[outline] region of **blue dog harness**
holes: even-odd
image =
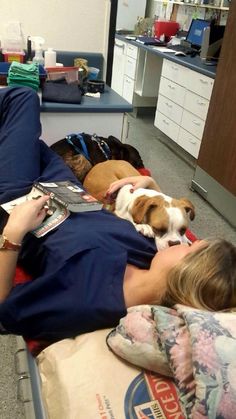
[[[83,134],[71,134],[67,136],[66,135],[66,139],[67,143],[71,145],[78,154],[82,154],[85,158],[91,162],[91,160],[89,156],[88,150],[83,137]],[[111,150],[106,142],[98,137],[96,134],[93,134],[91,138],[92,141],[96,142],[100,150],[103,154],[106,160],[110,160],[112,156]],[[76,144],[75,144],[73,140],[78,140],[81,147],[80,149]]]
[[[95,134],[93,134],[91,138],[92,140],[96,142],[99,148],[103,154],[106,159],[106,160],[110,160],[112,155],[110,149],[108,145],[105,141],[101,139]]]
[[[91,162],[89,156],[88,150],[84,140],[82,134],[71,134],[67,136],[66,135],[66,139],[67,143],[71,145],[78,154],[82,154],[85,158]],[[76,144],[72,141],[74,139],[79,140],[79,143],[82,149],[78,148]]]

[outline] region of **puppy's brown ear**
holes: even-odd
[[[143,222],[145,216],[150,209],[150,208],[154,206],[153,201],[153,199],[147,196],[143,195],[139,197],[135,200],[135,201],[130,212],[133,219],[136,224],[139,224]]]
[[[195,210],[194,206],[191,201],[185,198],[181,198],[180,201],[181,204],[184,208],[187,214],[188,212],[189,214],[190,220],[192,221],[195,217]]]
[[[143,196],[138,197],[135,201],[130,212],[133,219],[135,223],[139,224],[142,223],[144,217],[146,213],[146,204],[149,198],[143,195]]]

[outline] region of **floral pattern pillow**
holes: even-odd
[[[157,306],[140,306],[129,309],[127,316],[121,319],[119,326],[108,337],[108,344],[115,353],[128,361],[137,365],[165,375],[173,376],[178,388],[183,411],[187,419],[236,419],[236,313],[224,312],[209,312],[178,305],[173,309]]]
[[[153,371],[166,376],[172,376],[171,370],[157,333],[153,314],[151,305],[142,305],[129,308],[126,316],[120,320],[119,325],[107,336],[107,343],[111,350],[115,352],[120,357],[133,364],[148,370]]]
[[[207,418],[232,419],[236,418],[236,313],[224,312],[210,312],[190,309],[185,307],[177,306],[178,313],[184,318],[189,331],[192,348],[193,373],[196,386],[195,399],[191,414],[194,419]]]
[[[190,414],[195,400],[195,388],[196,386],[193,373],[192,350],[189,331],[183,318],[179,315],[178,311],[158,306],[154,306],[152,309],[159,338],[162,344],[163,350],[166,354],[171,370],[179,391],[180,400],[186,417]]]

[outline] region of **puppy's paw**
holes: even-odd
[[[147,237],[154,238],[155,236],[153,231],[150,225],[146,224],[135,224],[135,226],[136,230],[142,234]]]

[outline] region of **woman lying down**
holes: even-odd
[[[143,304],[158,304],[171,306],[177,303],[210,310],[222,310],[236,305],[236,250],[235,246],[223,240],[209,241],[197,241],[191,246],[184,244],[176,245],[157,253],[154,241],[137,233],[132,224],[113,215],[105,210],[72,214],[58,228],[41,238],[37,238],[28,232],[40,225],[47,213],[45,206],[48,197],[42,197],[37,200],[29,201],[15,207],[4,226],[0,249],[0,322],[2,331],[23,335],[28,338],[44,339],[54,341],[102,328],[112,327],[125,315],[128,307]],[[5,88],[0,90],[0,204],[30,192],[34,181],[67,180],[80,184],[71,171],[64,163],[43,141],[39,140],[41,129],[39,117],[39,101],[36,93],[28,88]],[[12,287],[17,262],[21,264],[26,271],[33,277],[32,281]],[[148,182],[153,183],[152,179],[139,176],[133,187],[148,186]]]

